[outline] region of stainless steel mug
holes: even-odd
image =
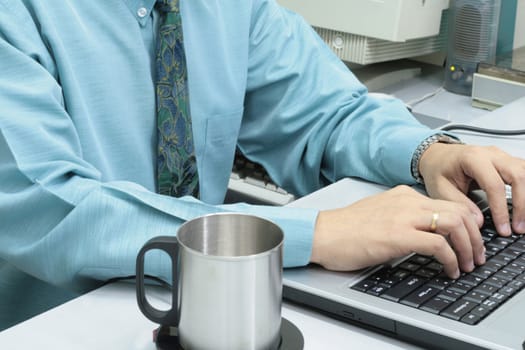
[[[265,219],[250,215],[234,213],[220,213],[199,217],[183,224],[179,229],[176,237],[168,236],[159,236],[148,241],[140,251],[137,258],[137,298],[139,307],[145,316],[154,322],[164,325],[178,327],[179,344],[185,349],[241,350],[256,349],[278,349],[280,340],[282,285],[283,233],[279,226]],[[144,259],[146,252],[156,249],[163,250],[170,256],[172,263],[173,284],[171,310],[158,310],[149,303],[145,295],[144,284]]]

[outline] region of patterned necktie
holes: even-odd
[[[192,195],[198,198],[199,194],[198,174],[194,149],[191,122],[187,78],[186,62],[183,44],[182,26],[178,0],[158,0],[156,5],[161,15],[157,44],[156,63],[156,85],[158,140],[158,154],[157,165],[159,193],[174,196]]]

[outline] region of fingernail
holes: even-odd
[[[459,269],[455,269],[457,270],[453,273],[452,279],[458,279],[460,277],[460,273]]]
[[[486,250],[484,246],[483,249],[483,250],[481,254],[479,254],[478,259],[480,265],[485,263],[486,261]]]
[[[506,223],[498,225],[498,230],[500,234],[509,235],[511,233],[510,226],[508,223]]]
[[[521,233],[525,232],[525,221],[520,221],[518,222],[517,222],[516,226],[516,230]]]

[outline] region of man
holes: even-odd
[[[474,180],[488,193],[500,234],[511,233],[504,195],[504,183],[511,184],[515,201],[513,227],[519,233],[525,232],[525,163],[496,149],[444,143],[432,131],[416,122],[399,101],[379,101],[368,96],[365,88],[330,51],[301,18],[279,7],[274,0],[184,0],[180,3],[195,156],[197,163],[200,197],[173,197],[156,193],[157,132],[155,82],[155,47],[161,14],[154,7],[155,1],[0,0],[0,219],[3,228],[0,234],[0,327],[11,325],[72,296],[70,290],[82,292],[110,279],[134,275],[136,253],[150,237],[175,233],[180,224],[192,217],[218,211],[237,211],[257,214],[274,220],[285,232],[285,267],[318,263],[330,269],[352,270],[414,251],[438,257],[451,278],[484,262],[484,252],[478,228],[483,221],[478,208],[463,195]],[[236,145],[253,161],[263,164],[277,184],[301,196],[348,175],[390,185],[414,183],[423,179],[432,200],[406,187],[398,187],[345,208],[320,213],[312,209],[277,208],[239,204],[222,206]],[[161,256],[150,260],[146,273],[166,278],[168,262]]]

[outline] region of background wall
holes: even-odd
[[[517,12],[516,17],[516,23],[514,41],[514,47],[520,47],[525,46],[525,0],[518,0]]]

